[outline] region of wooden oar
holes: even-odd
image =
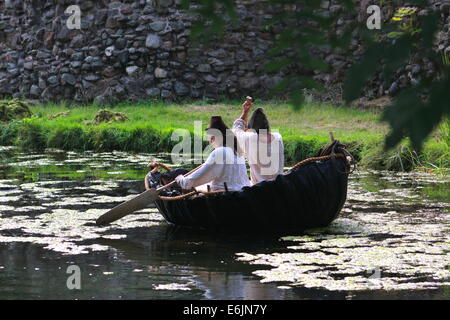
[[[155,201],[158,200],[160,191],[170,187],[176,183],[175,180],[157,189],[152,188],[140,194],[134,198],[127,201],[115,207],[99,217],[96,221],[96,225],[101,225],[108,224],[117,220],[136,211],[144,208]],[[198,166],[198,167],[185,174],[184,176],[187,176],[198,170],[202,166]]]

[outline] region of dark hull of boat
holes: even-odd
[[[230,192],[197,197],[188,200],[184,199],[168,201],[158,200],[156,205],[160,212],[168,222],[176,225],[213,230],[248,232],[255,231],[299,231],[309,228],[328,226],[338,215],[346,201],[348,177],[346,165],[342,157],[319,162],[310,163],[293,170],[287,174],[278,176],[274,181],[265,181],[251,187],[247,187],[239,192]]]

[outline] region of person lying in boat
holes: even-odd
[[[278,175],[283,173],[284,165],[284,147],[283,140],[280,134],[275,132],[271,132],[269,122],[264,112],[263,108],[256,108],[247,122],[249,112],[253,106],[253,102],[251,97],[247,97],[247,100],[242,104],[243,111],[240,117],[234,121],[233,130],[238,140],[239,147],[243,149],[245,156],[249,163],[251,180],[252,184],[258,183],[264,180],[273,180]]]
[[[206,130],[210,143],[214,148],[200,169],[186,177],[179,175],[175,179],[184,191],[207,184],[210,186],[211,191],[215,191],[227,189],[230,191],[238,191],[246,186],[250,186],[250,182],[247,175],[245,160],[239,153],[236,138],[232,131],[226,125],[220,116],[213,116],[210,121],[210,125]]]

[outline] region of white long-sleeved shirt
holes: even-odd
[[[229,191],[239,191],[245,186],[250,186],[250,182],[247,175],[246,167],[244,158],[234,153],[233,149],[226,147],[219,147],[212,151],[205,162],[202,167],[187,177],[180,176],[175,179],[181,187],[181,188],[186,190],[209,183],[212,191],[219,190],[224,190],[224,181],[227,185]]]
[[[264,180],[272,180],[276,178],[276,176],[283,173],[284,165],[284,146],[282,138],[280,134],[275,132],[270,132],[272,138],[270,142],[267,140],[267,136],[263,134],[259,135],[255,132],[245,132],[247,125],[245,120],[238,118],[233,124],[233,131],[237,137],[238,143],[249,163],[251,180],[252,184],[258,183]]]

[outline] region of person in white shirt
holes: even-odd
[[[250,182],[247,175],[245,160],[238,151],[237,141],[235,136],[231,130],[227,127],[220,116],[211,117],[210,125],[206,130],[209,137],[209,142],[214,148],[201,168],[186,177],[179,175],[175,179],[182,189],[187,190],[206,184],[210,185],[212,191],[225,190],[225,182],[229,191],[238,191],[246,186],[250,186]]]
[[[252,184],[256,184],[262,181],[275,179],[278,175],[283,173],[284,165],[284,149],[283,140],[280,134],[275,132],[271,132],[269,123],[263,109],[258,107],[253,113],[249,121],[247,122],[249,112],[253,105],[252,98],[248,97],[246,102],[242,105],[243,111],[240,117],[234,121],[233,129],[238,141],[238,145],[243,151],[249,163],[251,180]]]

